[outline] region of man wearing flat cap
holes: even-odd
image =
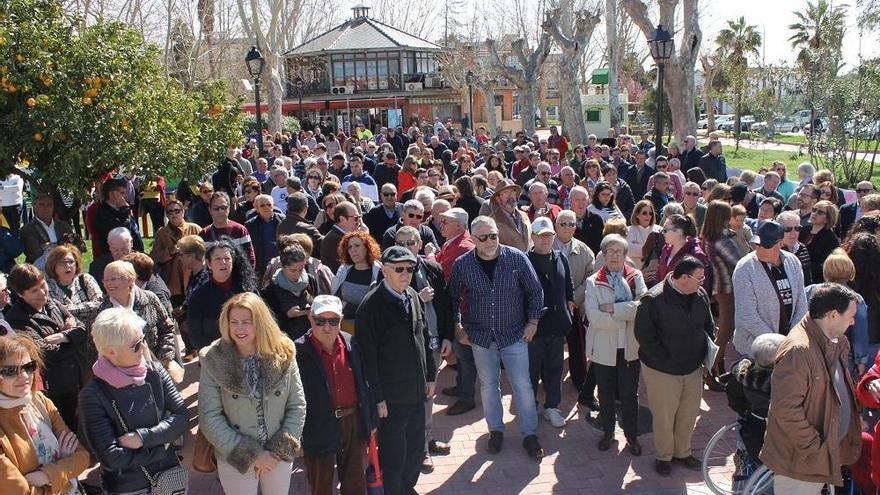
[[[386,249],[381,258],[384,280],[367,293],[357,311],[355,321],[355,340],[361,347],[368,381],[371,387],[379,418],[378,438],[380,461],[384,475],[385,495],[411,495],[419,477],[425,438],[425,399],[433,397],[436,373],[424,304],[415,290],[410,286],[417,261],[416,255],[404,247],[395,245]]]

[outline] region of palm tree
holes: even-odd
[[[724,61],[729,70],[734,87],[734,131],[738,143],[741,128],[741,101],[748,70],[748,57],[752,55],[758,56],[758,49],[763,41],[761,35],[757,30],[757,26],[747,24],[743,16],[735,20],[729,20],[726,27],[720,31],[716,39],[719,55]]]

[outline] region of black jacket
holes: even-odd
[[[131,210],[129,207],[116,209],[105,203],[101,203],[96,209],[94,218],[92,224],[95,230],[95,237],[91,240],[98,243],[100,253],[109,253],[108,235],[111,230],[117,227],[125,227],[130,230],[133,240],[133,250],[143,252],[144,250],[143,243],[139,231],[131,229],[138,224],[132,223]]]
[[[266,222],[258,215],[248,220],[245,225],[248,231],[254,251],[256,262],[256,271],[260,275],[271,259],[271,256],[264,251],[263,228],[263,224],[269,223],[274,225],[273,230],[276,235],[272,237],[273,244],[277,237],[277,231],[286,216],[273,211],[272,217]]]
[[[308,285],[298,297],[272,280],[265,288],[260,291],[261,296],[274,314],[280,328],[284,332],[294,341],[307,332],[310,327],[307,315],[291,319],[286,312],[293,307],[298,306],[302,309],[311,305],[313,298],[318,294],[317,279],[308,273]]]
[[[583,218],[579,219],[578,226],[575,232],[574,237],[584,243],[595,253],[600,252],[600,244],[603,237],[604,222],[600,216],[590,212],[586,211]]]
[[[680,168],[682,173],[686,175],[688,170],[695,167],[698,167],[700,159],[702,155],[701,151],[695,147],[688,152],[683,150],[680,159]]]
[[[726,183],[728,179],[726,161],[722,155],[715,156],[710,153],[707,153],[699,159],[699,168],[701,168],[705,174],[707,179],[715,179],[720,183]]]
[[[473,196],[461,196],[456,202],[455,206],[462,208],[468,213],[468,228],[471,222],[478,216],[481,208],[486,201],[484,199],[471,195]]]
[[[196,349],[207,346],[220,337],[218,317],[224,303],[237,293],[245,292],[242,288],[234,283],[230,291],[225,290],[211,279],[210,273],[208,281],[194,289],[187,301],[187,321],[189,337],[192,344]]]
[[[702,366],[708,349],[706,335],[713,339],[715,325],[710,309],[708,296],[702,288],[696,294],[684,295],[673,288],[668,279],[656,285],[643,295],[636,314],[634,329],[636,338],[639,344],[639,358],[646,365],[655,370],[672,375],[688,375]]]
[[[403,208],[403,203],[396,203],[394,213],[390,218],[385,212],[384,205],[380,203],[373,208],[363,216],[363,223],[367,226],[372,237],[376,240],[377,244],[381,244],[383,236],[387,229],[397,224],[400,219]]]
[[[342,239],[345,234],[337,228],[331,228],[322,240],[319,252],[319,260],[325,265],[335,274],[341,264],[337,251]]]
[[[839,240],[832,230],[824,228],[818,233],[808,245],[805,241],[810,232],[810,228],[808,227],[800,232],[799,242],[805,244],[809,253],[811,262],[812,281],[814,284],[824,282],[823,266],[825,261],[832,251],[840,245]]]
[[[293,213],[289,213],[280,224],[276,231],[276,237],[297,233],[303,233],[307,235],[311,238],[313,244],[312,253],[320,253],[320,246],[324,237],[313,223],[298,215]]]
[[[665,195],[655,188],[653,188],[643,197],[652,203],[655,214],[655,218],[661,218],[661,210],[670,202],[674,202],[675,198],[666,193]],[[626,216],[628,221],[630,216]]]
[[[633,209],[635,205],[635,201],[632,190],[626,182],[621,179],[618,179],[617,187],[617,191],[615,195],[615,203],[622,213],[628,223],[629,223]]]
[[[568,260],[558,251],[554,250],[550,252],[552,273],[545,273],[540,270],[536,260],[540,255],[531,250],[528,254],[529,260],[534,268],[543,290],[544,295],[545,311],[539,321],[536,336],[566,335],[572,326],[572,315],[569,311],[567,301],[574,301],[574,289]]]
[[[453,313],[451,305],[451,299],[442,269],[438,262],[420,256],[410,285],[417,293],[429,286],[434,289],[433,307],[437,317],[437,330],[440,341],[444,339],[452,341],[454,337],[454,330]],[[376,283],[380,283],[384,279],[384,275],[380,270]]]
[[[141,467],[145,467],[151,476],[180,464],[175,451],[170,444],[185,433],[187,426],[188,414],[181,396],[168,374],[158,363],[149,362],[146,383],[141,386],[132,385],[116,389],[97,377],[82,389],[79,397],[80,425],[81,437],[92,452],[98,456],[102,469],[101,476],[104,489],[109,492],[132,492],[151,487]],[[119,445],[116,439],[127,431],[136,431],[144,441],[141,449],[128,449]],[[113,407],[114,401],[128,429],[123,428]]]
[[[394,246],[396,242],[395,239],[398,229],[403,226],[402,218],[397,224],[387,229],[381,239],[380,246],[383,251],[389,247]],[[434,244],[437,248],[441,247],[437,241],[432,230],[428,227],[422,224],[417,227],[423,246],[419,253],[424,255],[424,247],[429,244]]]
[[[401,169],[399,165],[395,164],[393,168],[388,167],[386,163],[382,162],[377,164],[373,176],[378,189],[381,191],[382,186],[388,183],[393,184],[396,188],[398,185],[398,174]]]
[[[339,422],[335,417],[327,376],[318,352],[309,340],[310,331],[295,341],[297,362],[307,405],[305,423],[302,435],[302,446],[306,457],[322,457],[334,455],[338,452],[340,444]],[[346,357],[353,374],[355,389],[357,394],[362,438],[367,441],[370,431],[378,426],[378,417],[365,374],[360,348],[352,336],[344,332],[339,333],[345,344]]]
[[[855,222],[858,204],[858,200],[841,207],[839,211],[839,220],[835,232],[839,238],[845,238],[851,227]]]
[[[640,180],[638,176],[638,167],[634,164],[632,167],[628,168],[621,177],[629,186],[634,197],[644,198],[648,191],[648,185],[650,177],[657,171],[648,165],[644,165]]]
[[[367,379],[373,391],[373,398],[377,404],[384,401],[389,404],[410,405],[418,404],[426,399],[426,382],[434,382],[436,378],[436,365],[430,347],[430,339],[423,304],[414,290],[408,286],[406,292],[410,301],[410,314],[406,313],[402,301],[392,294],[383,283],[377,285],[366,294],[357,311],[355,326],[357,330],[355,338],[361,348]]]

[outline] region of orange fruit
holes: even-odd
[[[83,97],[82,100],[82,104],[85,105],[91,105],[92,101],[93,100],[89,97]]]
[[[26,59],[25,58],[23,55],[19,54],[16,55],[16,59],[18,62],[22,62]]]
[[[36,99],[32,97],[31,97],[26,100],[27,107],[33,108],[36,104]]]
[[[33,137],[35,141],[39,142],[43,140],[43,134],[39,132],[36,132]]]

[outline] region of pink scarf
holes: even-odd
[[[96,377],[100,378],[115,388],[122,388],[131,385],[144,385],[147,371],[146,360],[142,357],[138,365],[124,368],[113,365],[110,361],[103,357],[99,357],[92,368]]]

